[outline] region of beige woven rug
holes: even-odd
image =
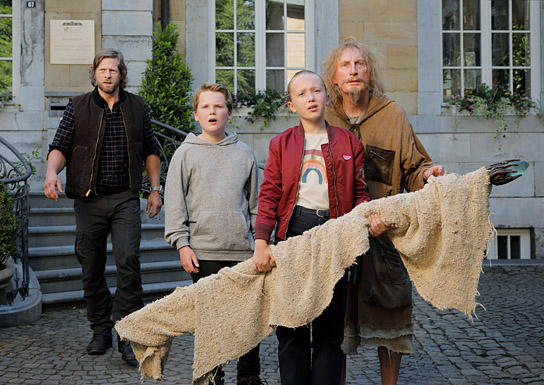
[[[395,223],[398,229],[389,231],[391,239],[400,252],[414,285],[421,296],[439,309],[453,308],[461,311],[470,317],[476,306],[477,285],[487,244],[494,231],[489,219],[488,202],[490,187],[486,169],[481,169],[463,176],[452,174],[438,178],[431,178],[425,187],[420,191],[377,200],[359,205],[350,213],[272,247],[277,267],[267,274],[254,273],[251,260],[221,270],[218,274],[202,279],[198,283],[177,289],[171,294],[126,317],[115,325],[122,339],[131,341],[140,366],[142,377],[160,378],[168,356],[173,338],[186,333],[193,333],[195,337],[193,372],[193,383],[200,385],[206,383],[209,373],[215,366],[237,358],[249,351],[272,332],[274,325],[294,327],[305,325],[320,315],[330,302],[335,284],[360,255],[368,250],[368,215],[377,211],[385,224]]]

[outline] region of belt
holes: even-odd
[[[105,196],[114,194],[128,190],[130,188],[127,186],[123,187],[113,188],[96,188],[94,192],[94,195],[101,196]]]
[[[329,218],[330,214],[330,210],[316,209],[310,209],[300,206],[295,206],[294,213],[299,214],[303,213],[306,214],[314,215],[318,217],[325,218]]]

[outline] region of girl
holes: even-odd
[[[322,78],[314,72],[304,70],[295,74],[288,84],[289,108],[300,115],[300,124],[285,131],[272,139],[269,148],[269,155],[258,200],[258,213],[255,228],[255,247],[253,262],[255,270],[261,272],[269,271],[275,263],[268,243],[273,230],[276,225],[276,242],[298,235],[313,227],[324,223],[330,218],[337,218],[351,211],[355,205],[369,200],[364,175],[364,150],[359,140],[347,130],[328,125],[324,118],[327,93]],[[341,348],[343,335],[347,281],[346,275],[336,285],[332,301],[322,314],[312,322],[312,328],[308,326],[294,329],[278,326],[276,332],[279,343],[278,351],[281,381],[282,385],[337,385],[340,381],[343,354]]]

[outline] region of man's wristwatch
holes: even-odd
[[[151,191],[158,191],[161,195],[163,191],[162,185],[158,185],[160,186],[153,186],[151,187]]]

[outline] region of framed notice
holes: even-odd
[[[95,54],[95,41],[94,20],[50,20],[50,64],[92,64]]]

